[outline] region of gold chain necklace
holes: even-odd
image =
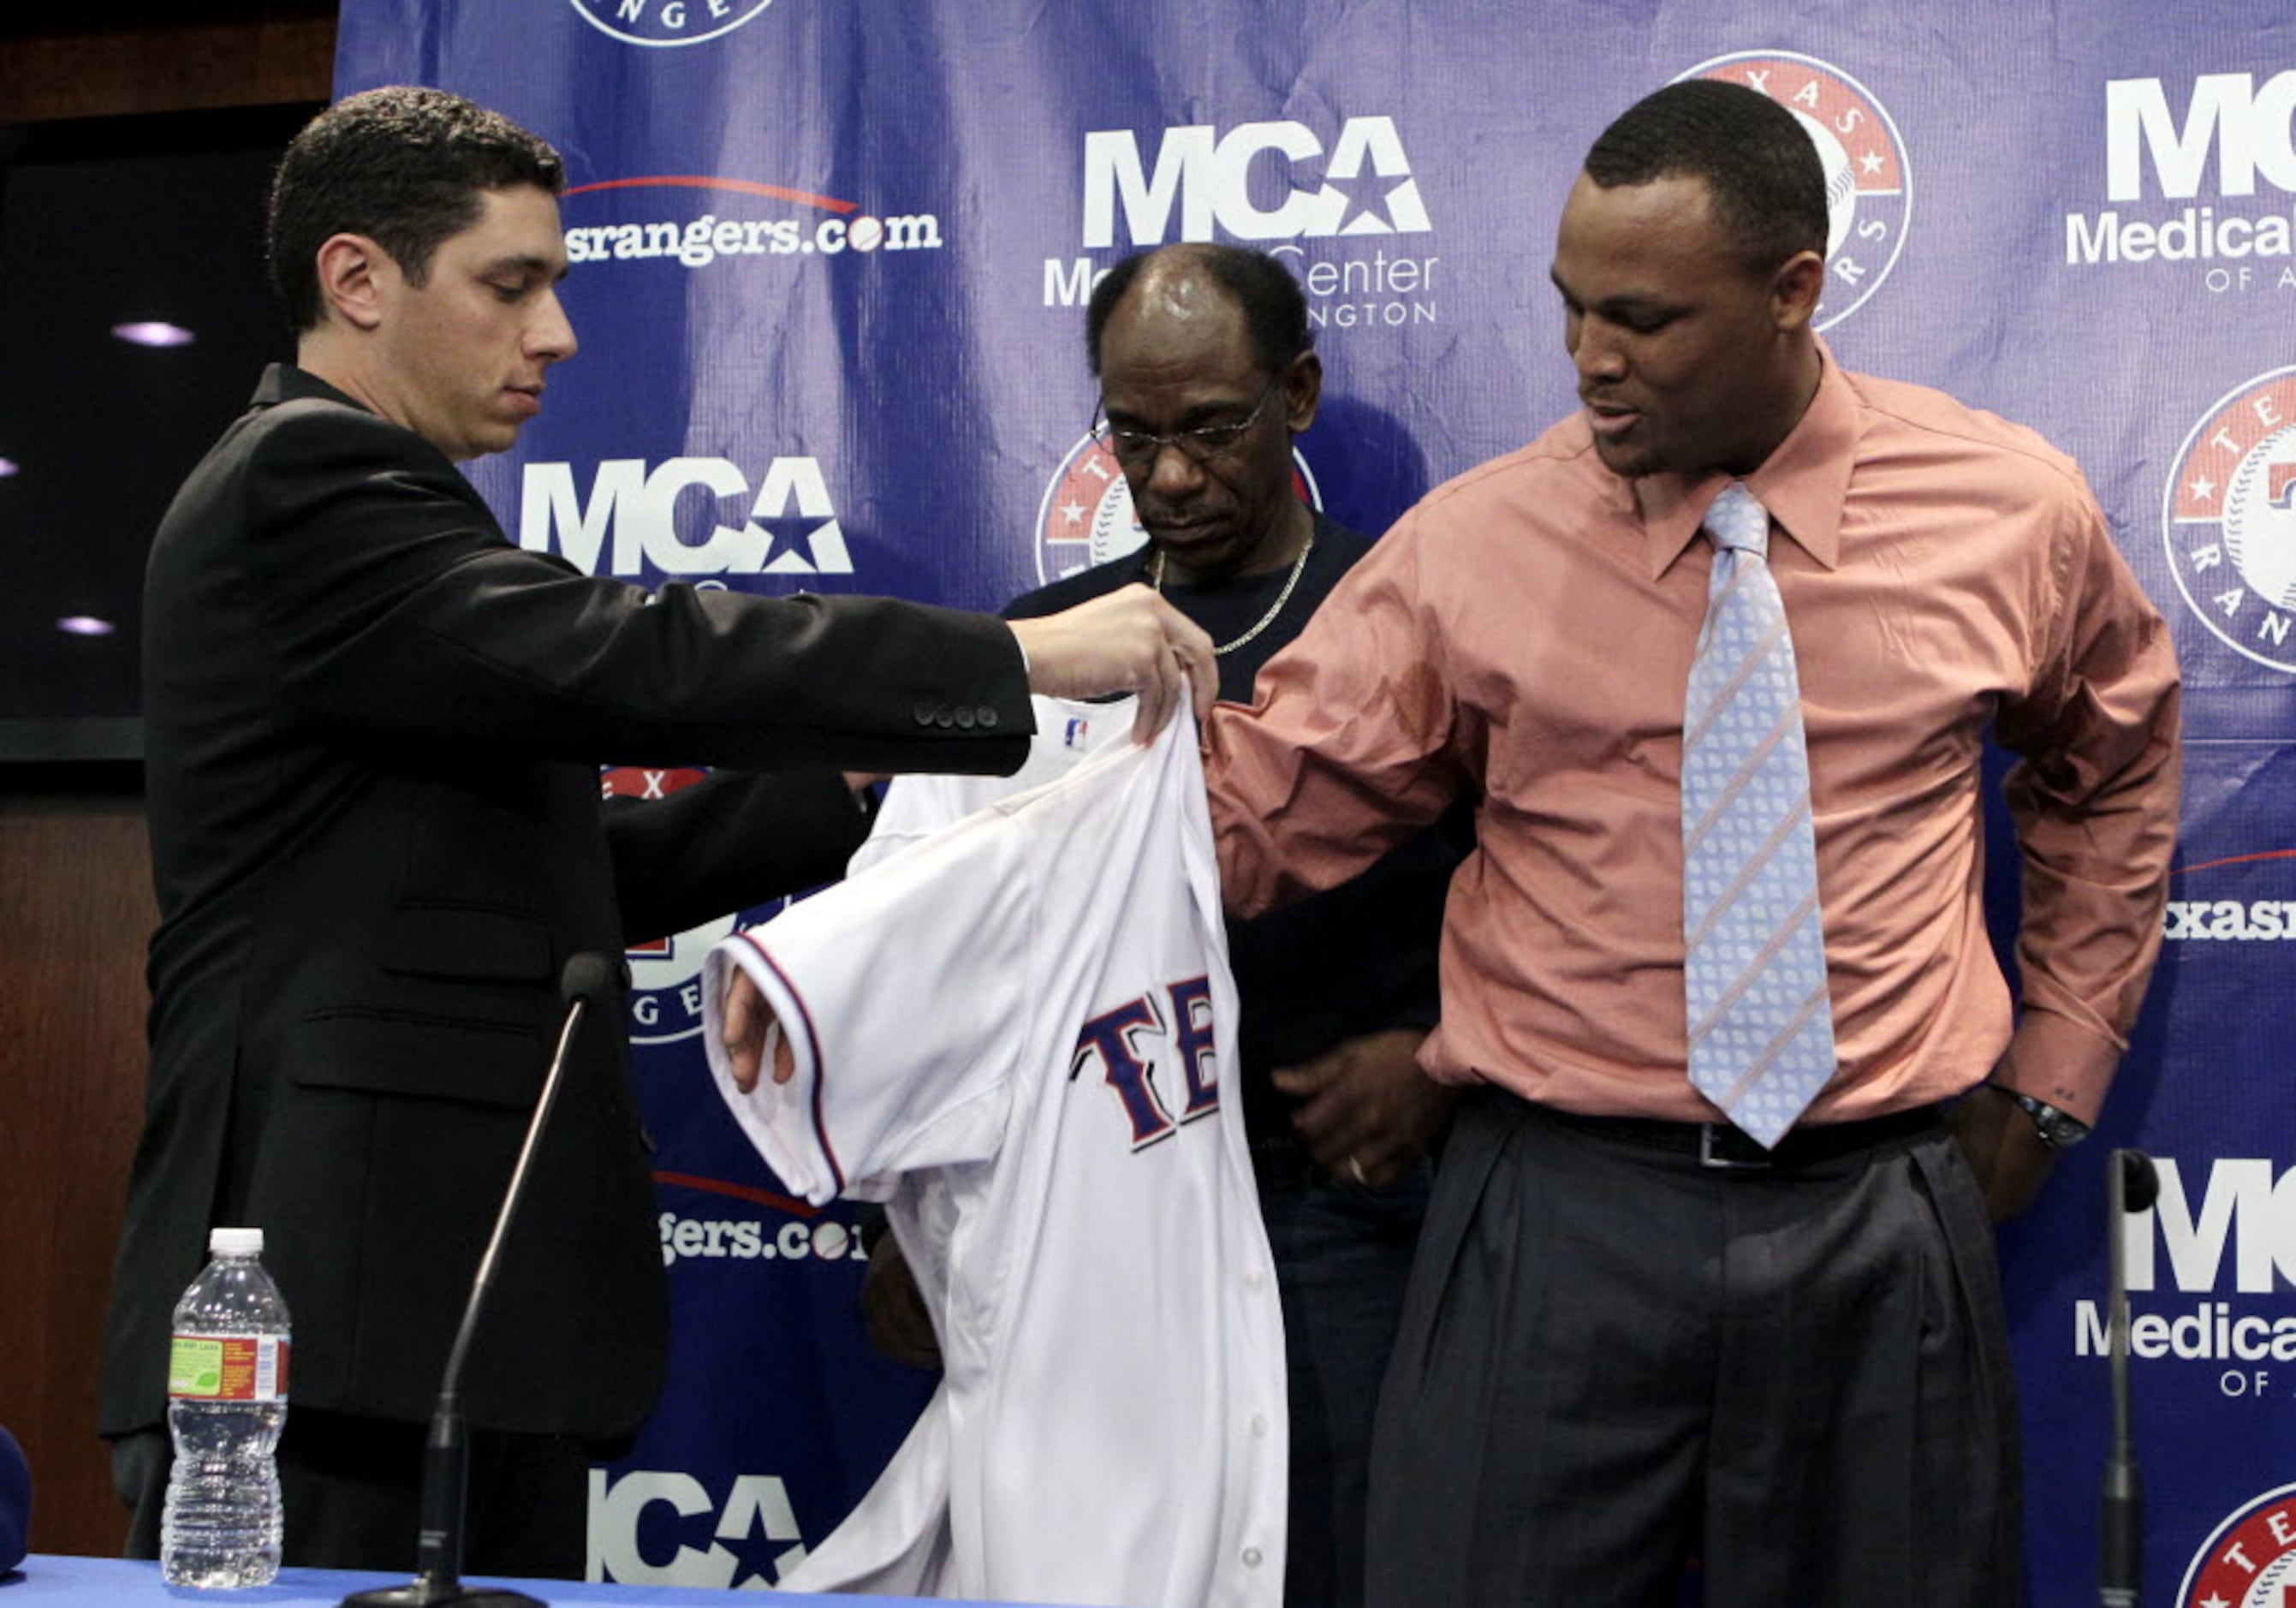
[[[1314,545],[1314,532],[1312,527],[1281,591],[1267,612],[1243,634],[1227,644],[1215,647],[1215,657],[1223,656],[1250,643],[1275,620],[1288,602],[1300,580]],[[1152,587],[1160,595],[1164,590],[1166,554],[1160,548],[1153,556],[1151,568]]]

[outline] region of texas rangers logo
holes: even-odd
[[[774,0],[568,0],[578,15],[602,32],[626,43],[650,47],[673,46],[697,44],[723,36],[748,23],[770,7]]]
[[[1179,1128],[1218,1110],[1218,1042],[1210,979],[1201,975],[1144,993],[1083,1023],[1071,1061],[1068,1079],[1100,1083],[1113,1094],[1129,1131],[1130,1149],[1136,1153],[1171,1136]],[[1158,1087],[1160,1063],[1167,1087]]]
[[[2177,1608],[2296,1608],[2296,1485],[2289,1485],[2253,1498],[2219,1526],[2193,1559],[2176,1598]]]
[[[1816,146],[1824,173],[1829,217],[1826,286],[1814,324],[1821,332],[1842,321],[1865,303],[1888,277],[1902,250],[1910,217],[1910,177],[1906,146],[1886,109],[1857,79],[1816,58],[1781,52],[1743,52],[1711,59],[1678,76],[1677,82],[1702,77],[1758,89],[1792,111]]]
[[[2202,415],[2184,441],[2163,496],[2162,529],[2167,555],[2186,607],[2222,642],[2251,660],[2277,670],[2296,673],[2296,644],[2288,640],[2296,620],[2296,367],[2287,367],[2253,378],[2224,397]]]
[[[703,1025],[701,976],[703,959],[713,944],[734,931],[735,917],[729,915],[671,937],[640,937],[625,951],[631,972],[627,1027],[631,1043],[665,1044],[693,1036]],[[660,800],[701,780],[707,773],[701,769],[626,767],[603,769],[600,779],[603,799]]]
[[[1111,452],[1088,433],[1072,447],[1047,485],[1037,521],[1035,549],[1038,579],[1045,584],[1140,549],[1146,544],[1147,534],[1136,517],[1127,482]],[[1321,510],[1320,495],[1305,458],[1294,448],[1293,488],[1311,508]]]

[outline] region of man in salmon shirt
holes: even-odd
[[[1552,269],[1583,407],[1529,445],[1436,489],[1380,540],[1260,679],[1256,706],[1215,712],[1207,767],[1227,903],[1248,916],[1339,882],[1462,797],[1476,800],[1476,848],[1454,881],[1444,923],[1441,1021],[1420,1053],[1433,1077],[1468,1087],[1438,1174],[1380,1411],[1372,1477],[1367,1601],[1376,1608],[1491,1604],[1672,1604],[1693,1557],[1715,1606],[2010,1604],[2021,1601],[2019,1428],[1989,1224],[2029,1201],[2059,1149],[2093,1124],[2139,1008],[2158,946],[2178,797],[2177,675],[2168,629],[2129,572],[2076,464],[2035,434],[1924,388],[1844,373],[1812,327],[1826,275],[1827,212],[1819,159],[1790,111],[1749,88],[1698,80],[1646,97],[1596,139],[1563,210]],[[2007,788],[2025,873],[2014,1003],[1982,921],[1983,751],[1988,734],[2021,759]]]

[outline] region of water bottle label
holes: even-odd
[[[286,1397],[289,1342],[275,1336],[176,1335],[171,1346],[168,1390],[172,1398],[207,1400],[266,1402],[283,1400]]]

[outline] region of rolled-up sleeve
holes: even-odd
[[[1221,704],[1206,729],[1206,772],[1226,905],[1234,916],[1253,916],[1346,882],[1440,814],[1460,790],[1458,709],[1446,679],[1440,632],[1431,628],[1420,580],[1417,516],[1406,516],[1345,577],[1297,638],[1261,669],[1252,706]]]

